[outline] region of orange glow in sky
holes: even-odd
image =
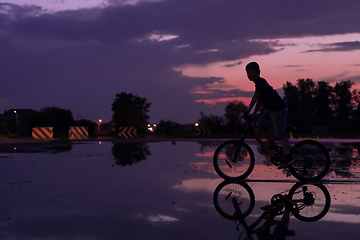
[[[299,79],[308,78],[312,79],[316,82],[321,81],[329,82],[331,85],[337,82],[349,80],[356,82],[360,82],[359,68],[360,62],[360,50],[347,51],[323,50],[334,48],[330,44],[342,42],[351,42],[360,40],[360,34],[348,34],[344,35],[339,35],[316,37],[290,38],[288,39],[259,39],[251,41],[261,41],[268,42],[276,47],[277,52],[271,54],[251,57],[230,62],[219,62],[203,66],[197,65],[192,65],[180,66],[175,70],[180,70],[185,75],[193,77],[214,77],[223,78],[225,82],[208,85],[209,90],[216,89],[228,90],[235,89],[239,89],[245,91],[254,91],[254,84],[248,80],[245,71],[245,67],[248,62],[255,61],[260,64],[261,72],[261,77],[265,78],[275,89],[280,89],[288,81],[294,83]],[[249,104],[249,98],[243,98],[239,97],[215,99],[198,100],[198,102],[204,102],[213,106],[216,102],[221,102],[233,100],[242,100],[245,104]],[[225,67],[225,65],[232,63],[241,61],[241,63],[232,67]],[[360,88],[358,85],[354,88]]]

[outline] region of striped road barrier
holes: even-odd
[[[120,127],[119,130],[119,137],[122,138],[127,138],[125,139],[132,138],[137,138],[137,129],[134,127]]]
[[[89,138],[88,127],[82,126],[72,126],[74,127],[70,127],[69,132],[69,140],[76,140],[87,139]]]
[[[53,128],[51,127],[36,127],[32,129],[32,137],[38,140],[48,140],[53,139]]]
[[[196,127],[196,136],[209,136],[211,133],[210,129],[208,127],[204,126],[199,125],[201,126]]]
[[[315,125],[317,126],[313,126],[312,130],[312,134],[315,135],[320,136],[324,137],[322,136],[327,136],[329,133],[329,127],[327,126]]]

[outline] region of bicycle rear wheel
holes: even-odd
[[[330,195],[327,189],[324,185],[320,184],[297,183],[290,189],[289,194],[290,199],[296,203],[296,206],[292,212],[295,217],[301,221],[312,222],[319,220],[325,216],[328,211],[330,207],[331,201]]]
[[[232,182],[224,181],[218,185],[214,192],[213,198],[213,202],[216,209],[220,215],[230,220],[236,220],[236,217],[234,216],[235,210],[232,200],[235,197],[238,203],[244,218],[250,214],[254,207],[255,203],[255,197],[253,192],[249,185],[244,182]]]
[[[254,153],[249,146],[245,143],[235,140],[230,140],[221,144],[216,150],[214,154],[213,160],[213,164],[215,169],[219,176],[227,180],[242,180],[246,178],[252,171],[254,167],[255,161]]]
[[[328,173],[330,166],[330,156],[326,148],[320,143],[316,141],[312,140],[304,140],[299,142],[294,145],[292,151],[294,152],[293,155],[296,160],[293,164],[289,169],[292,175],[299,180],[304,181],[317,181],[321,179]]]

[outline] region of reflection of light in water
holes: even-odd
[[[202,157],[213,157],[214,153],[214,151],[210,151],[203,153],[199,153],[195,154],[195,156]]]
[[[351,156],[349,157],[355,158],[359,156],[358,149],[354,148],[353,150],[352,148]]]
[[[213,193],[216,186],[223,180],[221,179],[212,179],[208,178],[202,179],[195,179],[197,178],[193,179],[182,180],[181,184],[180,184],[173,186],[173,188],[181,191],[188,192],[200,192]]]
[[[154,215],[147,217],[146,217],[141,214],[139,214],[134,217],[144,219],[147,221],[152,222],[170,222],[179,221],[177,220],[179,219],[175,218],[169,216],[158,214],[159,215]]]
[[[193,163],[195,162],[190,163],[194,170],[195,171],[205,172],[209,173],[213,173],[217,175],[213,166],[213,163],[209,161],[210,162],[197,162]]]
[[[103,144],[101,143],[103,142],[99,141],[99,145]]]
[[[160,214],[156,216],[151,216],[147,218],[150,222],[169,222],[178,221],[178,219],[168,216],[160,215]]]
[[[324,220],[329,221],[335,222],[348,223],[360,223],[360,219],[358,214],[346,214],[334,213],[330,212],[325,215]],[[331,211],[331,206],[330,209]]]

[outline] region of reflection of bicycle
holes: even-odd
[[[253,116],[248,116],[246,127],[244,133],[235,140],[229,140],[221,144],[216,150],[213,157],[213,161],[214,167],[219,176],[227,180],[241,180],[249,176],[253,169],[255,164],[255,159],[253,151],[248,144],[244,142],[246,138],[249,134],[253,136],[261,146],[271,157],[271,161],[273,165],[277,166],[281,165],[284,158],[283,148],[272,142],[264,142],[256,135],[254,125],[254,120]],[[302,140],[294,145],[291,149],[291,153],[296,161],[290,166],[288,168],[293,176],[299,180],[304,181],[317,181],[323,178],[329,170],[330,166],[330,156],[326,148],[319,142],[312,140]]]
[[[307,222],[313,222],[319,220],[325,216],[329,209],[331,204],[330,195],[325,186],[321,184],[297,183],[288,191],[288,194],[281,193],[274,195],[271,199],[271,205],[264,207],[260,208],[265,211],[267,211],[269,206],[271,206],[271,210],[269,214],[272,218],[283,214],[285,210],[285,206],[290,207],[290,212],[299,220]],[[237,220],[244,228],[243,232],[246,232],[246,239],[254,239],[250,236],[255,233],[257,229],[256,228],[261,221],[260,217],[250,226],[246,223],[245,218],[250,214],[254,207],[255,203],[255,197],[253,192],[249,185],[244,182],[232,182],[224,181],[218,185],[214,192],[213,199],[214,205],[219,214],[224,217],[231,220]]]

